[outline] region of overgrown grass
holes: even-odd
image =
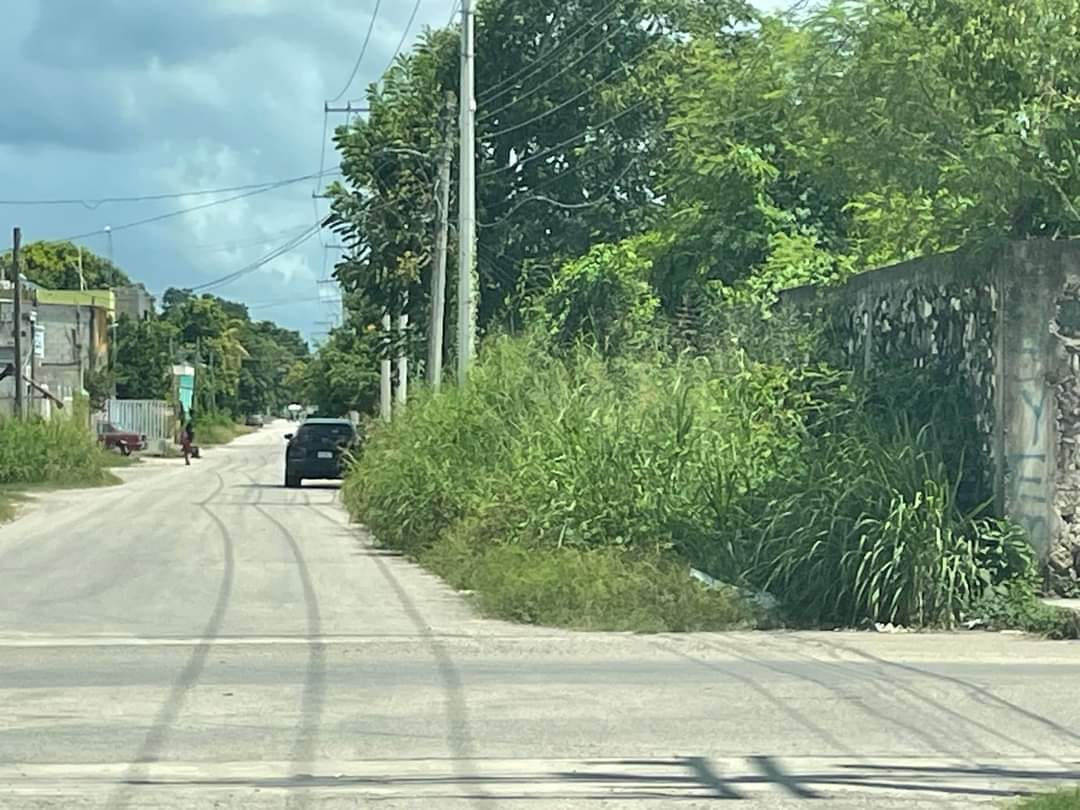
[[[115,480],[105,467],[106,457],[88,430],[74,420],[56,418],[50,421],[34,420],[21,421],[6,419],[0,420],[0,485],[15,485],[20,486],[42,484],[65,486],[93,486],[110,483]]]
[[[1010,805],[1017,810],[1080,810],[1080,788],[1068,788],[1056,792],[1024,799]]]
[[[499,617],[569,626],[668,630],[726,626],[747,621],[747,607],[731,590],[708,591],[687,576],[691,564],[736,587],[768,591],[780,600],[790,621],[802,625],[845,625],[870,620],[922,626],[954,627],[992,589],[1032,571],[1032,558],[1018,531],[985,518],[979,502],[979,473],[950,451],[948,423],[939,435],[902,416],[897,396],[833,369],[754,362],[739,348],[708,358],[604,359],[584,349],[556,360],[531,338],[491,340],[467,385],[420,395],[388,428],[376,427],[346,483],[346,503],[384,544],[403,550],[463,589],[476,591],[481,608]]]
[[[219,412],[197,415],[197,422],[195,430],[196,446],[210,446],[226,444],[238,437],[252,432],[256,429],[239,423],[228,413]]]
[[[131,460],[115,458],[101,449],[94,438],[78,419],[55,418],[49,421],[0,419],[0,523],[14,519],[16,506],[23,493],[36,489],[90,487],[111,485],[120,481],[109,470],[109,466],[121,466]]]
[[[658,555],[640,555],[613,548],[586,549],[526,546],[497,542],[479,543],[465,525],[421,554],[419,562],[460,590],[474,590],[477,605],[485,615],[514,621],[595,630],[650,632],[715,630],[756,626],[759,618],[746,599],[734,589],[707,589],[688,577],[685,567]]]

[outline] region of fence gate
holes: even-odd
[[[164,453],[167,446],[173,441],[176,419],[174,411],[167,401],[159,400],[130,399],[111,399],[106,401],[104,409],[104,419],[121,430],[144,434],[147,438],[147,450],[156,453]]]

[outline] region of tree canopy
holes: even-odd
[[[642,301],[655,299],[668,321],[698,317],[701,306],[749,305],[764,316],[778,289],[806,283],[832,283],[854,273],[915,257],[1005,238],[1071,238],[1080,235],[1080,36],[1080,0],[848,0],[796,5],[786,14],[764,14],[737,0],[573,0],[542,12],[523,0],[485,0],[477,10],[477,122],[480,330],[514,329],[544,313],[586,332],[638,316]],[[369,114],[337,129],[344,178],[330,188],[334,226],[348,248],[334,272],[366,324],[377,323],[381,312],[407,310],[412,326],[409,345],[419,345],[427,329],[437,153],[457,123],[443,111],[458,82],[458,33],[454,28],[430,31],[368,91]],[[574,292],[587,282],[585,292],[613,308],[607,315],[582,308]],[[455,250],[450,250],[447,318],[455,320]],[[355,331],[377,355],[389,340]],[[645,261],[650,290],[632,293]],[[618,279],[620,295],[602,294]]]
[[[20,258],[23,274],[28,280],[45,288],[58,290],[107,289],[131,284],[130,278],[110,261],[86,249],[82,249],[82,283],[79,272],[79,247],[70,242],[53,242],[39,241],[23,246]],[[0,255],[0,274],[7,278],[11,277],[11,251]]]

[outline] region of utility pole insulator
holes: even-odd
[[[329,103],[324,103],[324,113],[345,113],[350,114],[369,113],[371,108],[365,107],[354,107],[351,102],[344,106],[330,106]]]

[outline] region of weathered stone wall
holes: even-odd
[[[1032,543],[1046,559],[1059,590],[1076,589],[1080,567],[1080,245],[1070,242],[1035,241],[1011,243],[995,249],[941,255],[861,274],[840,287],[828,289],[804,287],[784,293],[784,303],[829,314],[829,341],[843,362],[854,368],[933,367],[966,390],[998,510],[1023,524]]]
[[[1048,557],[1049,572],[1056,590],[1073,596],[1080,595],[1080,283],[1075,279],[1067,282],[1057,302],[1055,317],[1049,328],[1054,339],[1054,355],[1051,375],[1056,409],[1056,481],[1054,507],[1058,521],[1058,535]]]

